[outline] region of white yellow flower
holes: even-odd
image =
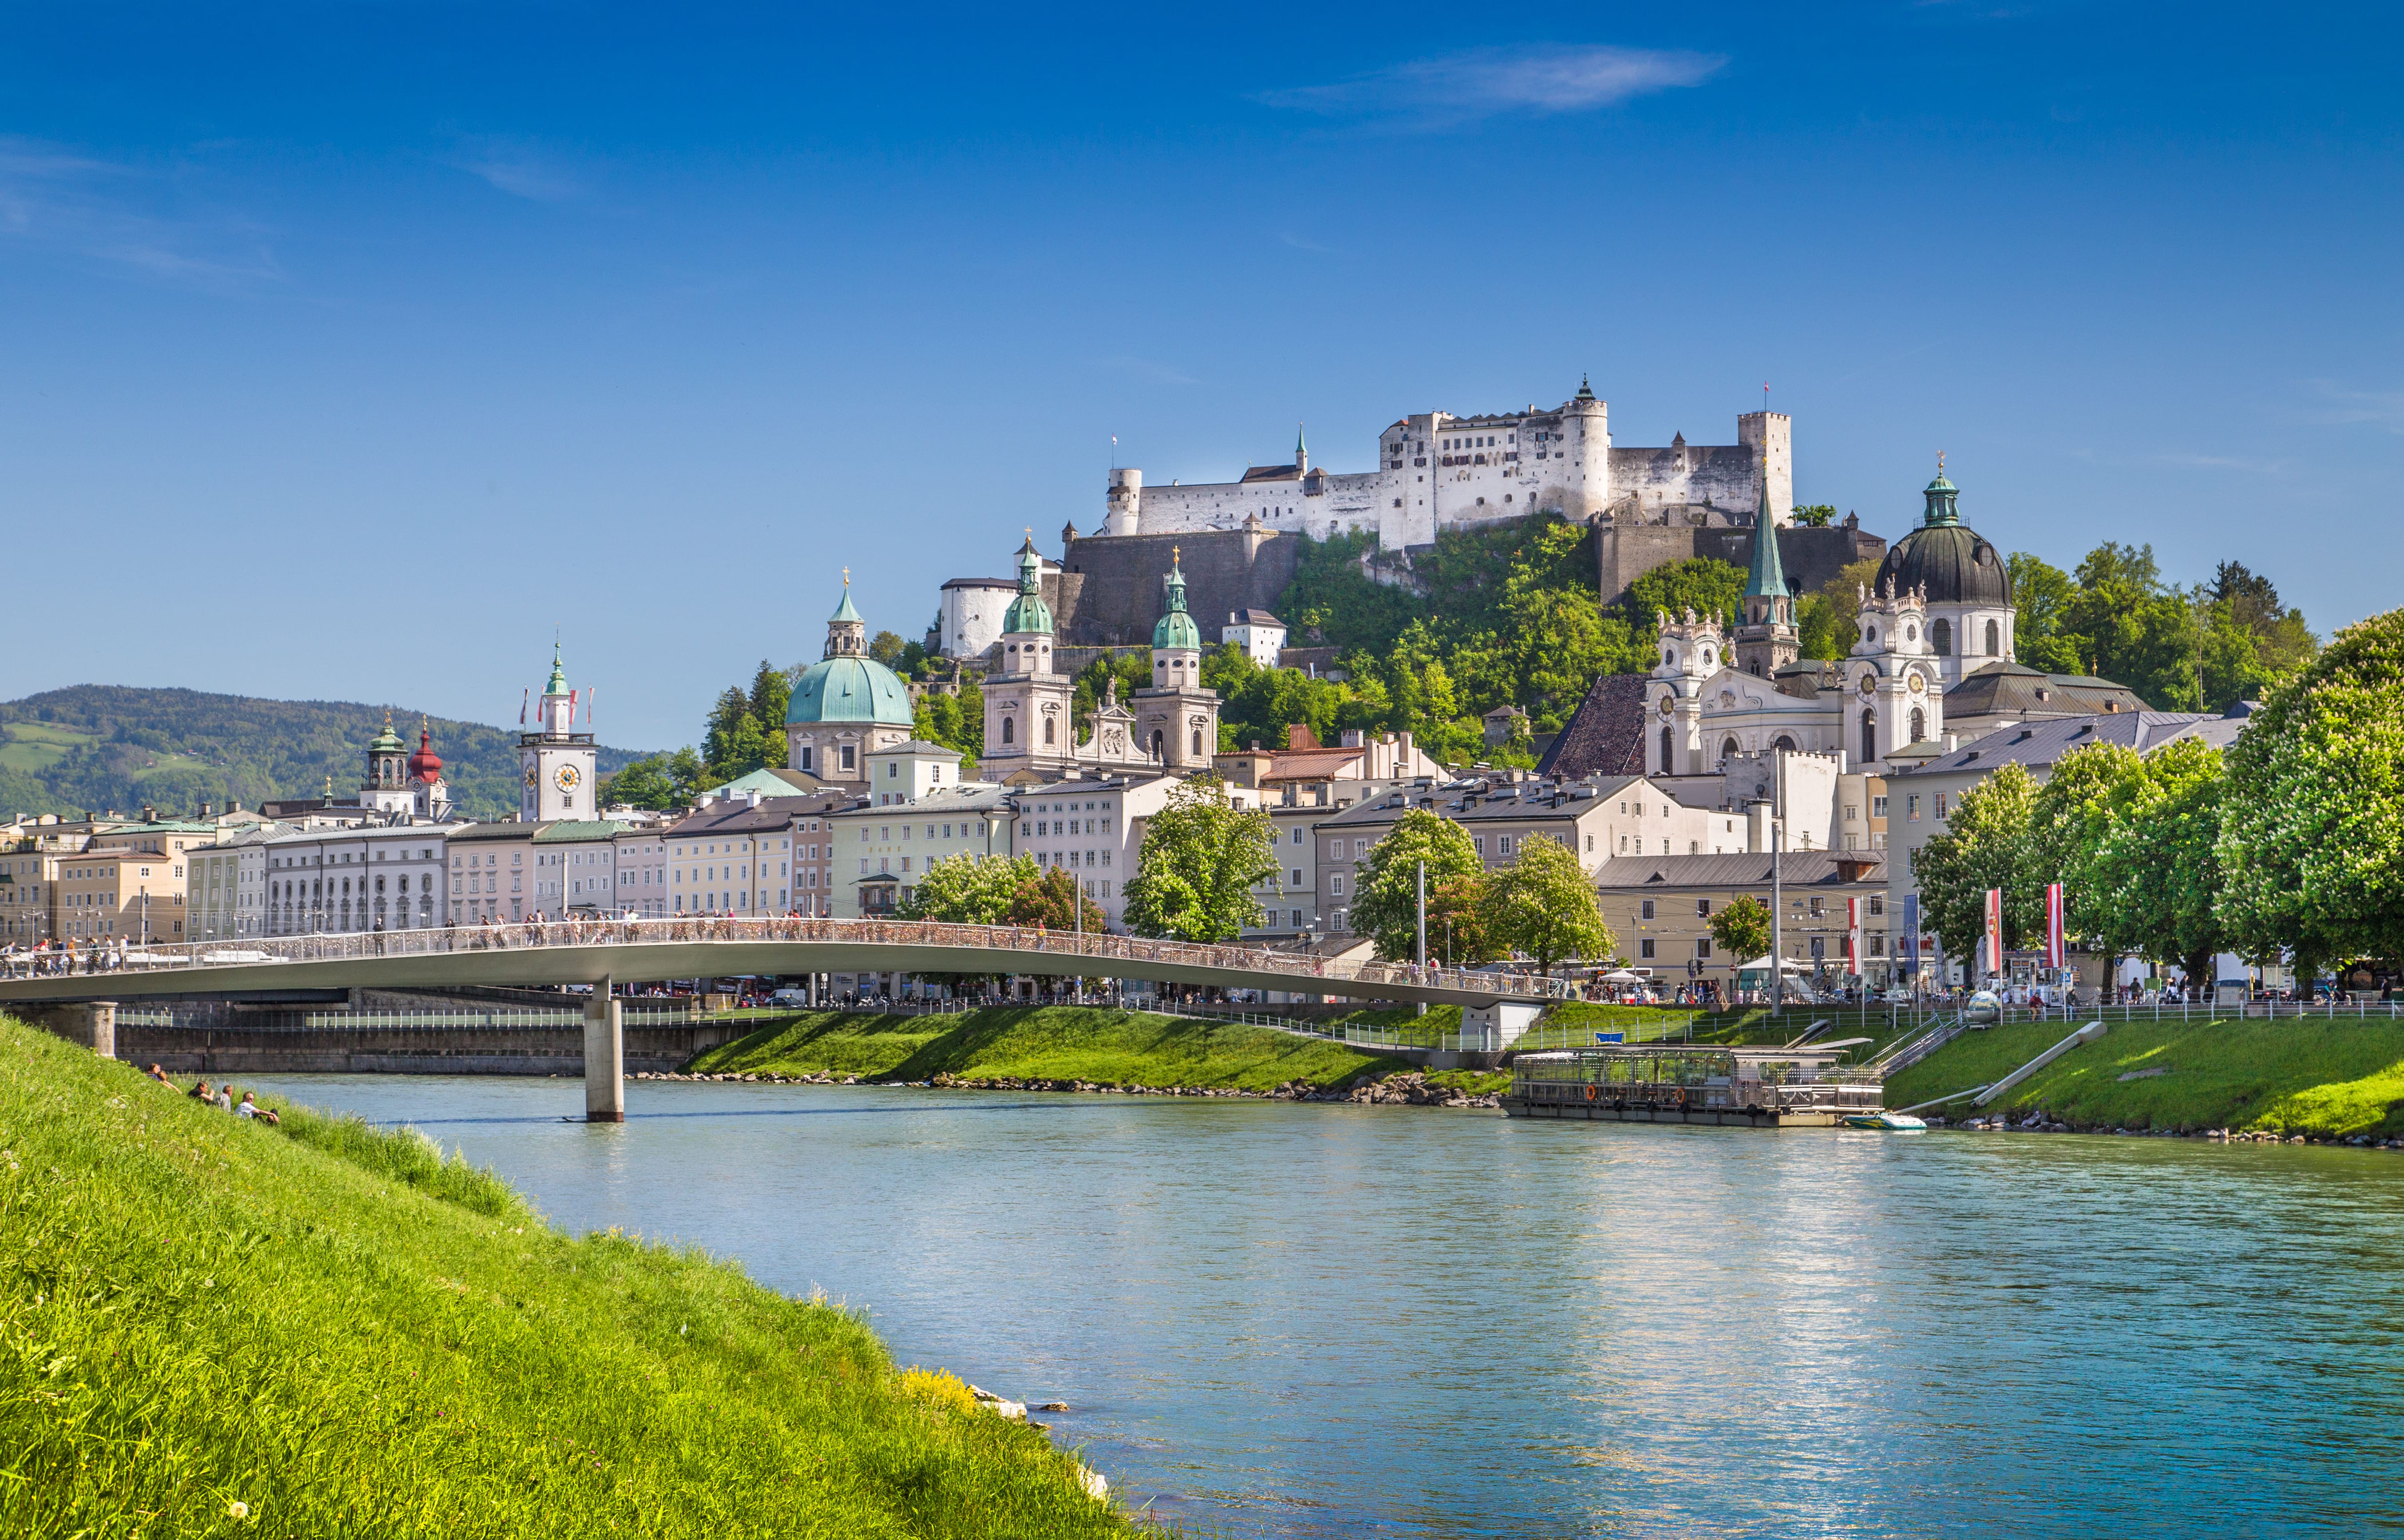
[[[247,1519],[251,1514],[247,1504],[239,1500],[231,1500],[227,1505],[227,1517],[239,1520]]]

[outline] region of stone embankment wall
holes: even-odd
[[[116,1057],[184,1074],[258,1074],[289,1072],[355,1072],[581,1076],[583,1069],[582,1026],[573,1023],[557,1028],[486,1028],[307,1027],[259,1023],[228,1027],[120,1025],[116,1037]],[[679,1027],[631,1026],[624,1030],[627,1071],[671,1071],[700,1051],[730,1041],[749,1026],[705,1023]]]

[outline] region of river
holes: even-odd
[[[1053,1436],[1083,1445],[1120,1495],[1196,1533],[1249,1536],[2359,1534],[2404,1527],[2404,1155],[2090,1137],[1681,1129],[1511,1121],[1491,1113],[1195,1099],[636,1082],[624,1126],[583,1126],[580,1081],[286,1075],[255,1083],[303,1101],[417,1126],[512,1180],[557,1223],[701,1244],[790,1295],[820,1289],[865,1312],[901,1362],[944,1367],[1015,1399],[1067,1402]]]

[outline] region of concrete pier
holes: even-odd
[[[611,995],[610,981],[605,977],[594,986],[594,993],[585,1002],[583,1064],[588,1122],[622,1122],[624,1118],[624,1047],[622,1002]]]
[[[22,1013],[54,1034],[105,1057],[116,1057],[116,1001],[99,1001],[33,1009]]]

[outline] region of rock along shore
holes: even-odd
[[[1154,1086],[1075,1080],[1009,1077],[957,1077],[945,1073],[916,1081],[818,1072],[798,1075],[782,1073],[636,1071],[627,1080],[779,1085],[853,1085],[1195,1098],[1234,1099],[1446,1108],[1501,1108],[1500,1093],[1471,1097],[1430,1081],[1423,1071],[1403,1071],[1377,1078],[1363,1076],[1338,1088],[1322,1088],[1302,1080],[1291,1081],[1265,1092],[1227,1087]]]
[[[2122,1137],[2193,1139],[2215,1142],[2243,1142],[2404,1150],[2404,1137],[2383,1139],[2369,1135],[2336,1137],[2261,1130],[2231,1130],[2226,1127],[2159,1129],[2076,1125],[2058,1120],[2040,1109],[2016,1119],[2006,1114],[1971,1118],[1956,1125],[1940,1116],[1927,1119],[1931,1128],[1951,1127],[1964,1132],[2072,1133]]]

